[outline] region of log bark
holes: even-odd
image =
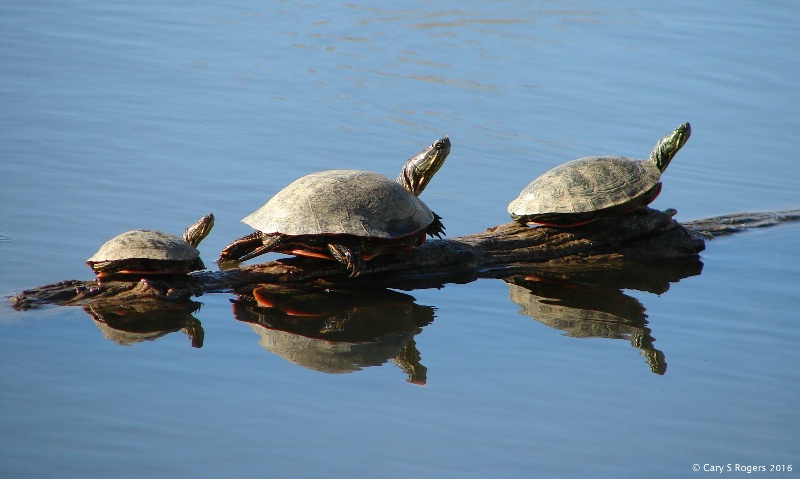
[[[600,220],[575,228],[532,228],[512,222],[490,228],[481,233],[430,242],[407,252],[378,257],[368,262],[366,272],[356,278],[349,278],[338,262],[304,258],[289,258],[222,271],[203,270],[175,279],[146,278],[136,282],[83,280],[68,280],[27,290],[9,298],[14,308],[23,310],[45,304],[70,305],[98,305],[138,301],[181,301],[207,293],[248,293],[259,284],[286,285],[302,285],[320,288],[382,288],[413,289],[442,286],[447,283],[465,283],[482,277],[505,278],[535,269],[540,275],[577,275],[594,272],[633,270],[642,265],[689,262],[699,263],[698,254],[705,249],[705,240],[754,228],[766,227],[800,219],[800,210],[766,213],[742,213],[680,223],[674,220],[675,210],[660,211],[646,208],[635,213]]]

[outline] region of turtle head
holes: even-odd
[[[214,225],[214,218],[213,214],[208,214],[187,228],[182,235],[183,240],[192,246],[197,247],[202,240],[209,234]]]
[[[649,159],[655,163],[659,170],[663,172],[667,167],[674,156],[689,139],[691,132],[691,125],[687,122],[679,126],[671,133],[662,139],[656,144],[651,153]]]
[[[436,141],[427,148],[407,161],[396,181],[405,188],[416,196],[419,196],[434,175],[443,164],[450,151],[451,145],[450,141],[447,136]]]

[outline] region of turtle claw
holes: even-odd
[[[328,248],[334,258],[345,265],[350,273],[349,277],[357,277],[365,270],[366,266],[362,255],[356,249],[352,249],[342,244],[329,244]]]
[[[432,237],[436,237],[442,240],[442,235],[445,235],[445,227],[441,221],[442,217],[433,212],[434,217],[433,221],[426,230],[426,234]]]

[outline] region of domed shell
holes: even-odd
[[[363,237],[392,239],[406,236],[427,227],[434,221],[434,214],[423,202],[396,182],[378,173],[354,170],[330,170],[307,175],[295,181],[279,192],[263,206],[241,221],[264,233],[281,233],[287,235],[345,234]]]
[[[619,156],[590,156],[567,162],[548,171],[533,181],[523,189],[518,198],[509,204],[508,211],[514,218],[534,215],[587,213],[637,203],[637,199],[650,195],[660,180],[661,172],[653,161],[632,159]]]
[[[197,259],[200,255],[198,250],[179,237],[156,230],[136,230],[123,233],[104,243],[96,253],[86,261],[90,263],[136,259],[160,260],[165,261],[185,261]]]

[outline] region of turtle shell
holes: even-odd
[[[164,232],[152,230],[136,230],[123,233],[104,243],[97,252],[87,260],[87,264],[97,272],[139,272],[168,273],[180,271],[188,271],[203,268],[199,251],[181,238]]]
[[[264,233],[280,233],[286,235],[334,235],[343,234],[369,238],[397,239],[416,233],[430,225],[434,220],[434,214],[421,200],[393,180],[378,173],[355,170],[330,170],[307,175],[295,181],[276,194],[263,206],[241,221]]]
[[[508,211],[515,220],[523,219],[527,221],[555,223],[589,219],[613,212],[643,206],[653,200],[660,190],[660,180],[661,172],[653,161],[632,159],[619,156],[591,156],[574,160],[555,167],[534,180],[522,190],[518,198],[509,203]]]

